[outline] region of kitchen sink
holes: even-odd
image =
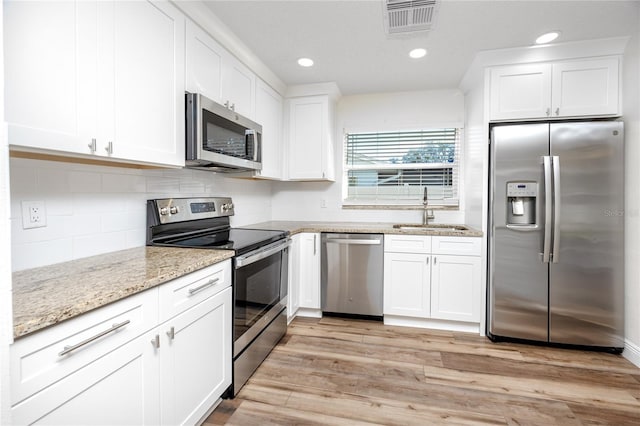
[[[428,230],[448,232],[455,231],[466,231],[470,229],[463,225],[441,224],[394,224],[393,228],[397,229],[406,230]]]

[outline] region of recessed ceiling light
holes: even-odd
[[[538,37],[535,42],[537,44],[544,44],[549,43],[557,38],[560,34],[560,32],[555,31],[553,32],[546,33]]]
[[[297,61],[300,66],[305,67],[309,67],[313,66],[314,62],[312,59],[308,58],[301,58]]]
[[[416,59],[424,57],[427,53],[427,50],[423,48],[417,48],[410,51],[409,54],[410,57]]]

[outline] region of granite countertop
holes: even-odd
[[[333,222],[289,221],[270,221],[244,226],[242,228],[268,229],[289,231],[292,235],[297,233],[306,232],[326,232],[349,233],[374,233],[391,234],[414,235],[448,236],[469,237],[483,237],[482,231],[471,228],[467,226],[468,230],[447,230],[434,228],[428,229],[421,228],[411,229],[398,229],[393,227],[394,223],[387,223],[373,222],[369,223],[361,222]],[[436,226],[458,226],[453,224],[449,225],[433,224]]]
[[[235,252],[228,250],[210,250],[158,247],[140,247],[17,272],[13,273],[13,300],[14,338],[20,337],[124,298],[232,257]]]

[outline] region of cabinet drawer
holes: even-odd
[[[159,291],[160,309],[160,322],[165,321],[193,306],[218,293],[231,285],[231,260],[228,260],[200,270],[174,280],[160,287]]]
[[[433,254],[470,255],[475,256],[481,256],[481,238],[473,237],[446,237],[434,236],[432,239],[432,244],[431,246]]]
[[[391,234],[393,235],[385,235],[384,246],[384,251],[387,252],[412,253],[431,253],[432,236],[408,235]]]
[[[10,347],[11,369],[11,400],[13,405],[95,361],[154,327],[158,322],[158,294],[156,289],[151,289],[61,323],[50,328],[19,339]]]

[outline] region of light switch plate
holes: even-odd
[[[28,229],[42,227],[46,227],[46,210],[44,201],[22,201],[22,217],[23,229]]]

